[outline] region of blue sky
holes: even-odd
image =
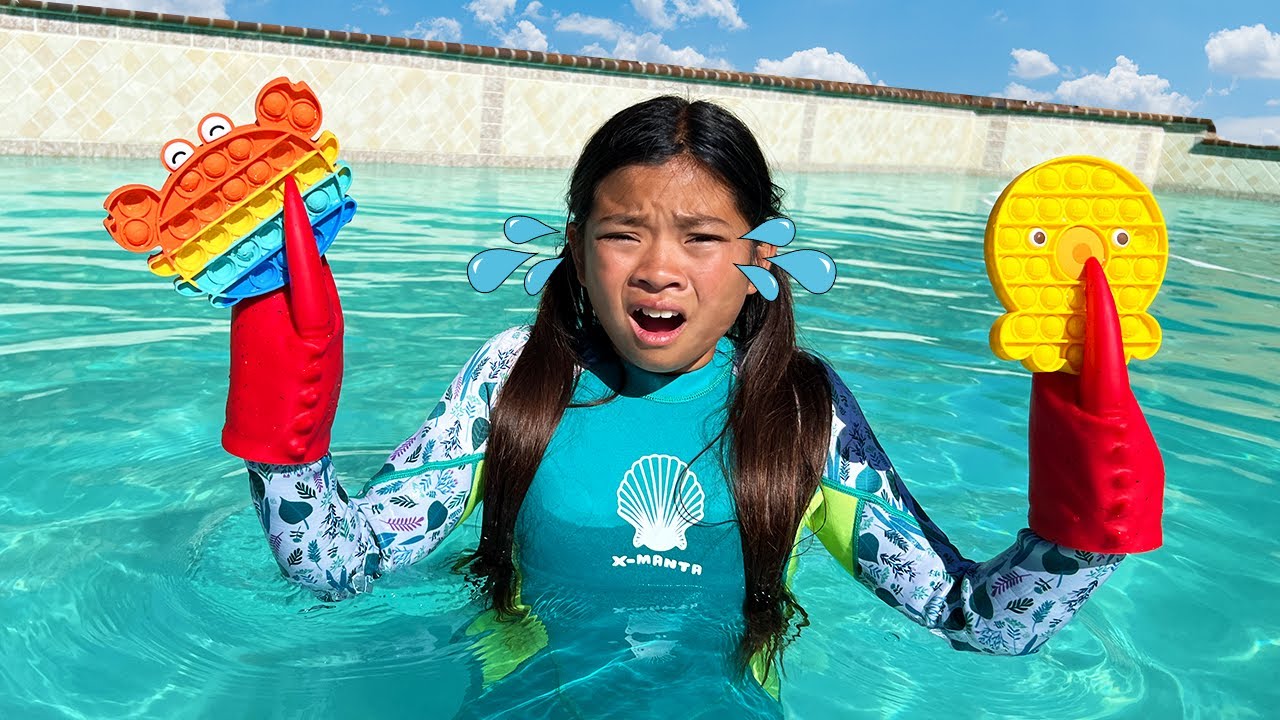
[[[899,2],[870,3],[833,0],[622,0],[610,3],[573,0],[227,0],[98,0],[100,4],[233,19],[424,38],[888,85],[918,89],[1043,100],[1213,118],[1225,139],[1280,146],[1280,5],[1277,0],[1122,2],[1021,3]]]

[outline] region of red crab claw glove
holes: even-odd
[[[1029,527],[1045,539],[1078,550],[1108,553],[1136,553],[1155,549],[1162,544],[1161,520],[1164,485],[1163,463],[1153,435],[1130,388],[1118,315],[1103,269],[1094,258],[1085,265],[1086,303],[1086,332],[1082,368],[1079,376],[1063,372],[1033,374],[1029,429],[1030,482],[1029,493]]]
[[[332,425],[338,401],[342,374],[342,341],[344,325],[337,291],[327,260],[320,257],[306,210],[294,180],[290,175],[284,184],[284,233],[288,283],[284,287],[258,297],[243,300],[232,307],[230,384],[222,442],[227,452],[247,460],[278,464],[295,464],[316,461],[328,452]]]

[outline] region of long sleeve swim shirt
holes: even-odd
[[[744,576],[742,550],[723,447],[725,422],[738,368],[734,343],[722,337],[710,363],[678,376],[649,373],[624,361],[588,359],[520,510],[516,528],[516,556],[521,599],[531,616],[514,630],[482,617],[475,632],[505,635],[483,656],[485,684],[517,681],[524,690],[502,706],[518,718],[542,714],[538,702],[553,703],[572,716],[574,702],[590,702],[588,694],[574,695],[574,684],[632,688],[637,708],[654,714],[661,684],[680,677],[686,703],[765,716],[776,713],[764,690],[777,697],[776,670],[752,690],[732,681],[728,661],[743,629]],[[921,509],[881,448],[847,385],[826,365],[834,396],[827,468],[797,537],[812,533],[852,577],[878,598],[960,650],[997,654],[1031,654],[1057,633],[1113,571],[1123,556],[1074,551],[1021,529],[1012,546],[984,563],[966,559]],[[361,494],[351,497],[341,485],[328,456],[312,464],[284,466],[248,462],[252,501],[283,574],[331,601],[364,592],[379,575],[427,556],[481,501],[490,412],[530,333],[523,325],[491,337],[466,363],[418,431],[400,445]],[[606,403],[577,406],[617,395]]]

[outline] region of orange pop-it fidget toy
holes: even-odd
[[[1149,359],[1159,348],[1162,335],[1157,321],[1147,311],[1165,276],[1168,254],[1168,236],[1162,214],[1152,194],[1136,176],[1115,163],[1093,156],[1069,156],[1048,161],[1022,173],[1002,192],[991,212],[985,234],[985,258],[989,278],[1006,311],[992,326],[990,345],[1000,359],[1020,361],[1030,372],[1081,371],[1085,331],[1084,264],[1089,257],[1097,258],[1105,271],[1119,314],[1126,363],[1130,358]]]
[[[255,101],[256,123],[236,126],[220,112],[207,115],[199,122],[200,146],[178,138],[163,147],[160,160],[171,173],[159,191],[142,184],[126,185],[114,191],[104,202],[106,229],[122,247],[140,254],[157,250],[147,259],[152,272],[162,276],[178,276],[174,283],[183,294],[209,294],[217,304],[229,304],[242,297],[265,292],[284,283],[281,220],[284,178],[292,175],[305,195],[322,252],[354,211],[354,202],[345,197],[351,171],[338,161],[338,141],[328,130],[319,134],[322,116],[318,99],[306,83],[295,83],[283,77],[267,82]]]

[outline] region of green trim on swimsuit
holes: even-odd
[[[862,496],[847,492],[849,488],[835,487],[823,482],[821,494],[824,502],[811,519],[811,527],[829,553],[850,573],[856,576],[859,571],[854,537]]]
[[[477,463],[484,459],[484,453],[474,453],[454,459],[433,461],[400,470],[386,471],[385,467],[371,478],[370,483],[407,478],[422,474],[427,471],[460,467],[472,463]]]
[[[482,453],[473,474],[473,478],[472,487],[466,499],[463,511],[458,521],[458,525],[465,521],[475,509],[483,497],[484,487],[484,476],[483,472],[484,462]]]
[[[799,548],[806,527],[818,534],[818,528],[823,528],[827,519],[825,494],[821,485],[814,495],[797,530],[793,546],[793,552],[788,561],[784,576],[784,583],[790,590],[798,566]],[[756,653],[750,660],[750,667],[753,677],[770,696],[780,701],[781,683],[780,670],[776,666],[770,667],[761,653]],[[857,511],[855,498],[853,512]]]
[[[908,512],[890,505],[885,499],[876,494],[839,484],[824,477],[822,481],[822,485],[871,503],[879,506],[889,513],[907,521],[914,525],[918,525],[916,518]]]

